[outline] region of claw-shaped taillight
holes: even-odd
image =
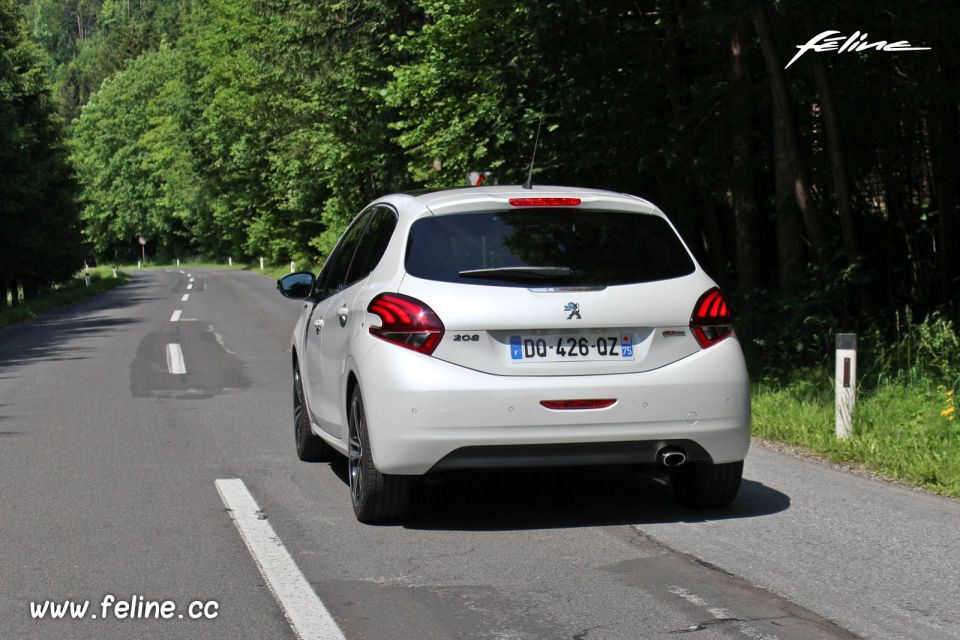
[[[690,322],[691,331],[702,348],[707,348],[721,341],[733,333],[731,315],[727,304],[718,288],[714,287],[703,294],[696,304]]]
[[[367,311],[378,316],[381,321],[381,327],[371,326],[369,330],[371,334],[389,342],[430,356],[438,345],[444,335],[444,325],[430,307],[415,298],[396,293],[383,293],[374,298],[368,306]]]

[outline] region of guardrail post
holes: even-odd
[[[856,399],[857,340],[857,335],[853,333],[838,333],[836,337],[836,392],[835,415],[835,431],[837,439],[846,439],[853,435],[852,420]]]

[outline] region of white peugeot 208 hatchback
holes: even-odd
[[[406,511],[415,477],[450,470],[576,465],[638,464],[664,467],[678,501],[690,506],[723,507],[736,497],[751,433],[748,375],[726,301],[711,278],[705,274],[664,214],[651,203],[633,196],[591,189],[493,186],[385,196],[369,205],[348,227],[318,275],[293,272],[277,282],[284,296],[306,300],[292,335],[294,430],[298,457],[316,462],[345,454],[354,511],[364,523],[399,518]]]

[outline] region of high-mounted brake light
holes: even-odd
[[[707,348],[719,342],[733,333],[730,310],[719,289],[715,287],[705,292],[696,303],[690,322],[691,331],[702,348]]]
[[[549,409],[558,410],[572,410],[595,409],[606,408],[616,403],[616,399],[575,399],[573,400],[546,400],[540,401],[541,405]]]
[[[444,335],[444,326],[437,315],[424,303],[414,298],[396,293],[383,293],[374,298],[368,306],[367,311],[378,316],[382,322],[380,327],[371,326],[369,330],[371,334],[386,341],[430,356],[438,345]]]
[[[525,197],[523,198],[509,198],[509,205],[517,207],[525,206],[536,207],[547,207],[576,206],[581,204],[581,199],[576,197]]]

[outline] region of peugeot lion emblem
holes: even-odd
[[[564,311],[570,312],[567,318],[569,320],[576,318],[578,319],[582,319],[580,313],[580,304],[573,302],[568,302],[564,307]]]

